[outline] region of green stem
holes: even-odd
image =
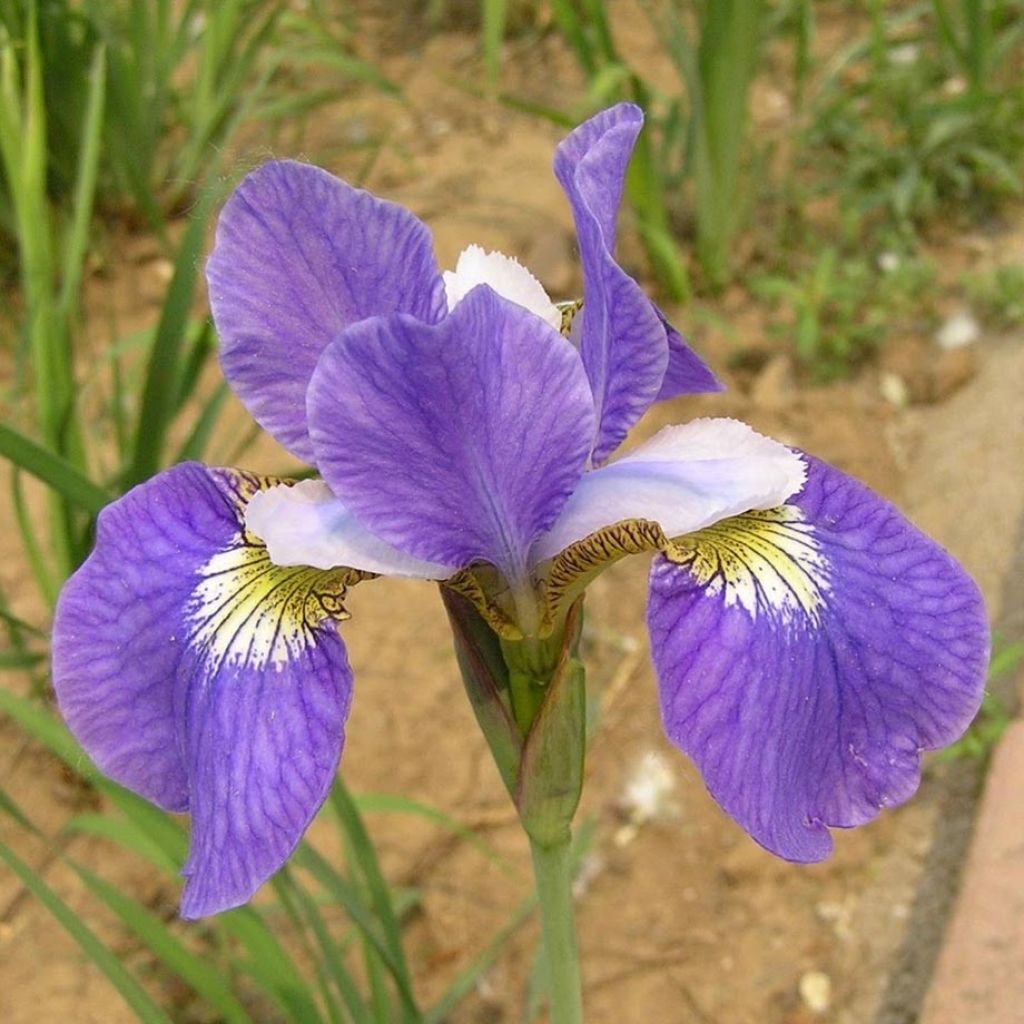
[[[545,959],[548,975],[550,1018],[551,1024],[583,1024],[583,1010],[578,948],[574,914],[569,833],[567,829],[564,840],[554,845],[542,845],[530,839]]]

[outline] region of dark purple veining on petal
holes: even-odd
[[[652,569],[648,620],[666,733],[698,765],[713,796],[757,841],[776,854],[795,861],[819,861],[832,851],[828,826],[853,826],[873,819],[880,808],[904,802],[919,785],[921,752],[954,742],[980,706],[990,636],[979,589],[953,559],[864,486],[817,460],[809,459],[809,477],[803,492],[791,502],[812,530],[798,529],[786,542],[801,559],[821,600],[802,606],[794,589],[762,566],[752,590],[724,583],[731,566],[703,581],[709,572],[657,558]]]
[[[599,419],[592,460],[599,464],[612,452],[654,400],[690,392],[721,390],[721,386],[700,359],[689,348],[639,286],[615,261],[616,222],[630,156],[643,123],[643,114],[638,106],[622,103],[596,115],[576,129],[557,147],[554,170],[570,201],[576,225],[584,277],[584,304],[581,312],[580,345]]]
[[[328,792],[340,754],[352,679],[336,624],[311,595],[325,573],[270,565],[263,549],[241,533],[246,489],[256,485],[244,475],[189,463],[174,467],[128,493],[101,513],[95,550],[62,591],[54,623],[53,680],[61,711],[85,751],[112,778],[168,810],[192,812],[192,841],[181,911],[185,917],[203,916],[243,903],[287,858]]]
[[[182,668],[193,676],[186,707],[187,756],[190,770],[192,832],[189,859],[183,869],[187,882],[182,897],[182,917],[197,918],[246,902],[258,888],[291,854],[332,786],[344,741],[344,726],[351,698],[351,673],[343,644],[335,635],[322,638],[279,666],[226,666],[213,678],[205,661],[190,657]]]
[[[429,232],[413,213],[352,187],[317,167],[284,160],[263,165],[243,181],[223,209],[218,225],[216,244],[207,267],[211,307],[221,343],[221,360],[226,379],[260,424],[296,456],[311,464],[314,455],[307,434],[305,392],[321,351],[345,328],[369,316],[404,312],[430,323],[439,320],[447,309]]]
[[[571,202],[584,276],[584,300],[579,329],[580,349],[592,391],[597,420],[592,459],[597,464],[610,454],[655,398],[667,367],[668,349],[666,333],[654,308],[638,284],[621,269],[614,257],[616,223],[629,158],[644,119],[639,107],[622,104],[600,113],[575,129],[557,148],[554,164],[555,174]]]
[[[558,332],[522,308],[497,296],[488,286],[479,286],[458,304],[448,319],[433,328],[406,317],[368,321],[349,330],[325,353],[310,385],[309,420],[319,466],[327,482],[369,530],[408,554],[458,567],[483,559],[500,567],[513,579],[524,572],[531,540],[551,525],[582,472],[593,430],[593,417],[585,375],[577,353]]]
[[[668,364],[658,393],[655,400],[661,401],[689,394],[712,393],[724,391],[726,387],[718,379],[700,357],[691,349],[682,336],[668,321],[663,312],[655,305],[656,311],[666,331],[669,351]]]

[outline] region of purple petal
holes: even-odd
[[[644,114],[640,107],[630,103],[621,103],[602,111],[576,127],[557,147],[554,162],[555,174],[572,202],[574,214],[579,210],[591,220],[610,250],[615,245],[617,216],[624,189],[626,172],[632,151],[644,121]]]
[[[287,860],[328,794],[334,779],[344,741],[344,727],[350,705],[352,677],[342,642],[333,631],[315,638],[298,635],[285,656],[261,655],[257,634],[274,629],[273,615],[259,616],[245,647],[236,638],[233,653],[220,657],[208,652],[187,657],[182,666],[193,677],[187,700],[185,728],[190,771],[192,834],[189,858],[182,871],[187,879],[180,910],[185,919],[206,916],[246,902],[259,886]]]
[[[168,810],[192,812],[192,840],[181,913],[189,918],[241,904],[285,860],[327,794],[340,755],[352,678],[334,620],[342,615],[345,573],[272,566],[262,545],[242,530],[245,502],[264,482],[230,470],[211,470],[193,463],[173,468],[128,493],[101,513],[95,550],[63,590],[54,624],[53,680],[61,710],[84,749],[108,775]]]
[[[180,627],[183,608],[190,595],[197,567],[228,543],[234,530],[216,514],[204,514],[207,505],[193,500],[197,491],[212,489],[196,466],[178,467],[135,489],[100,513],[94,551],[63,588],[56,610],[53,628],[53,681],[60,709],[72,732],[99,767],[112,778],[169,811],[182,811],[188,808],[188,777],[179,735],[175,679],[184,641]]]
[[[554,161],[555,174],[569,198],[575,220],[584,278],[583,307],[578,317],[580,350],[592,391],[597,421],[592,457],[596,464],[613,451],[657,396],[667,366],[668,348],[665,330],[653,306],[637,283],[623,271],[614,258],[616,220],[630,155],[644,118],[638,107],[622,103],[593,117],[573,131],[559,146]]]
[[[719,520],[752,509],[766,509],[780,505],[803,485],[805,470],[800,458],[779,442],[763,437],[741,422],[728,419],[700,419],[681,426],[668,427],[620,459],[584,475],[549,532],[537,540],[532,553],[535,562],[545,560],[602,528],[630,520],[657,522],[668,539],[698,530]]]
[[[715,376],[707,365],[687,344],[681,335],[667,320],[661,310],[655,307],[667,334],[669,351],[668,363],[656,401],[661,401],[688,394],[713,393],[724,391],[725,387]]]
[[[367,321],[347,331],[322,357],[309,390],[309,421],[318,464],[327,483],[367,529],[409,555],[457,568],[482,560],[498,565],[511,580],[523,576],[531,540],[551,525],[582,472],[593,430],[593,414],[584,371],[573,346],[540,318],[497,296],[488,286],[473,289],[444,322],[433,327],[403,316]]]
[[[403,312],[432,323],[445,315],[444,291],[427,228],[406,209],[349,186],[319,168],[293,161],[266,163],[243,181],[220,214],[214,250],[207,267],[211,308],[221,342],[221,361],[226,379],[257,421],[299,459],[314,461],[306,421],[305,391],[320,354],[346,327],[369,316]]]
[[[600,464],[616,447],[655,399],[689,391],[719,391],[721,386],[630,276],[623,271],[614,258],[617,213],[621,202],[628,162],[644,119],[638,106],[623,103],[602,112],[578,127],[557,148],[554,170],[570,201],[576,225],[584,277],[584,299],[579,328],[580,348],[593,393],[599,422],[592,460]]]
[[[988,631],[982,598],[976,586],[953,559],[864,486],[817,460],[809,459],[809,476],[802,493],[782,509],[742,516],[683,539],[674,560],[659,555],[652,569],[648,620],[665,727],[670,739],[697,762],[712,795],[762,846],[785,858],[801,862],[822,860],[833,848],[828,826],[851,826],[870,821],[881,808],[908,800],[919,784],[921,751],[946,745],[961,735],[980,705],[988,653]]]

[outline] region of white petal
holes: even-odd
[[[668,537],[681,536],[742,512],[779,506],[802,487],[806,473],[805,463],[782,444],[758,434],[746,424],[730,419],[700,419],[685,425],[668,427],[619,460],[584,475],[552,529],[536,541],[531,554],[535,563],[551,557],[573,543],[604,527],[628,519],[643,519],[657,522]]]
[[[390,576],[444,580],[456,570],[452,567],[423,560],[402,553],[364,528],[322,481],[306,480],[293,485],[279,485],[257,493],[250,501],[246,510],[246,527],[266,544],[271,561],[278,565],[306,565],[322,569],[344,566]]]
[[[445,271],[443,276],[449,311],[475,287],[486,283],[500,296],[521,306],[543,319],[556,329],[561,328],[561,315],[538,280],[515,259],[498,252],[485,252],[480,246],[471,245],[460,254],[454,271]]]

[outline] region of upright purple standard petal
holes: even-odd
[[[511,581],[523,577],[531,540],[551,525],[583,471],[593,429],[593,414],[585,375],[577,353],[557,331],[532,314],[481,285],[470,292],[443,323],[433,327],[406,317],[370,320],[348,330],[322,357],[309,390],[309,422],[317,460],[326,481],[367,529],[407,554],[457,568],[484,560],[501,568]]]
[[[370,316],[403,312],[432,323],[445,313],[444,291],[427,229],[411,212],[348,185],[317,167],[289,161],[267,163],[245,178],[224,208],[218,224],[215,248],[207,266],[211,308],[221,342],[221,360],[226,379],[257,421],[296,456],[311,464],[313,457],[306,424],[305,390],[323,348],[348,326]]]
[[[706,364],[687,344],[680,333],[670,324],[659,308],[655,307],[666,331],[669,350],[668,365],[655,401],[661,401],[684,395],[692,394],[721,392],[726,388],[715,376]]]
[[[335,774],[351,692],[351,674],[335,622],[341,615],[346,573],[272,566],[262,545],[242,529],[247,498],[266,482],[228,470],[211,470],[193,463],[177,466],[132,491],[101,513],[95,550],[63,590],[54,622],[53,677],[60,708],[74,734],[97,764],[113,778],[168,810],[192,812],[192,838],[181,911],[185,917],[203,916],[240,904],[287,858],[325,797]]]
[[[570,201],[576,225],[584,278],[584,298],[579,331],[581,353],[591,386],[598,420],[592,460],[599,463],[613,451],[662,390],[667,370],[672,368],[675,394],[681,381],[693,385],[693,390],[718,390],[716,380],[673,330],[671,344],[665,319],[635,281],[624,272],[614,258],[617,217],[630,155],[644,120],[641,109],[633,104],[620,104],[596,115],[573,131],[557,148],[554,170]]]
[[[780,509],[740,516],[681,539],[672,559],[659,555],[652,569],[648,620],[665,727],[670,739],[696,762],[712,795],[761,845],[784,858],[802,862],[822,860],[833,848],[828,826],[852,827],[909,798],[919,784],[921,752],[954,742],[970,722],[981,701],[988,651],[988,631],[981,593],[954,560],[866,487],[817,460],[809,459],[808,480],[801,493]]]

